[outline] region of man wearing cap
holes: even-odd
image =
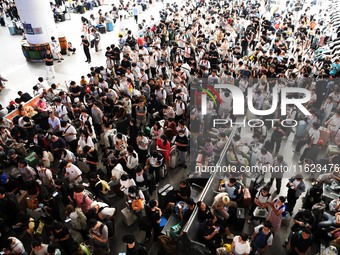
[[[226,220],[229,219],[230,216],[228,212],[228,208],[231,207],[237,207],[237,206],[236,202],[231,201],[227,193],[223,192],[215,196],[214,201],[212,205],[212,207],[217,214]]]
[[[292,178],[290,178],[288,184],[287,183],[288,191],[287,196],[288,208],[288,212],[292,215],[293,210],[296,204],[296,202],[300,195],[304,192],[306,187],[304,182],[302,174],[298,174]]]

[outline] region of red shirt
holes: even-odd
[[[161,149],[163,150],[159,151],[163,156],[165,160],[165,161],[169,161],[170,157],[169,158],[170,148],[170,143],[168,140],[164,146],[163,142],[161,138],[158,138],[156,142],[156,145]]]

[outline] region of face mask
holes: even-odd
[[[180,137],[184,137],[184,134],[179,134]]]

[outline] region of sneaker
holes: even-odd
[[[89,62],[87,59],[85,62]]]
[[[252,220],[250,219],[248,219],[247,223],[250,224],[252,223]]]
[[[156,183],[155,186],[158,187],[159,185],[159,183]]]

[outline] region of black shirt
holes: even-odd
[[[44,56],[44,60],[45,59],[49,60],[45,62],[46,66],[53,66],[53,56],[52,54],[46,54],[45,52]],[[50,61],[51,59],[52,61]]]
[[[124,58],[121,62],[121,66],[127,69],[127,68],[131,68],[131,64],[129,60],[124,60]]]
[[[27,102],[33,98],[27,93],[23,93],[20,98],[23,102]]]
[[[177,145],[177,149],[180,151],[187,151],[188,147],[187,145],[189,144],[189,140],[186,136],[180,137],[179,135],[177,136],[176,137],[175,142],[182,143],[180,144],[184,144],[187,146],[181,146]]]
[[[89,161],[96,162],[98,162],[98,152],[96,150],[92,150],[94,151],[90,152],[86,155],[86,159]]]
[[[206,210],[204,211],[203,212],[200,208],[198,211],[198,215],[197,213],[198,219],[198,221],[201,223],[205,222],[208,219],[214,219],[214,215],[211,212],[210,207],[206,206]]]
[[[85,50],[89,50],[89,45],[90,45],[89,41],[85,38],[83,40],[82,38],[83,48]]]

